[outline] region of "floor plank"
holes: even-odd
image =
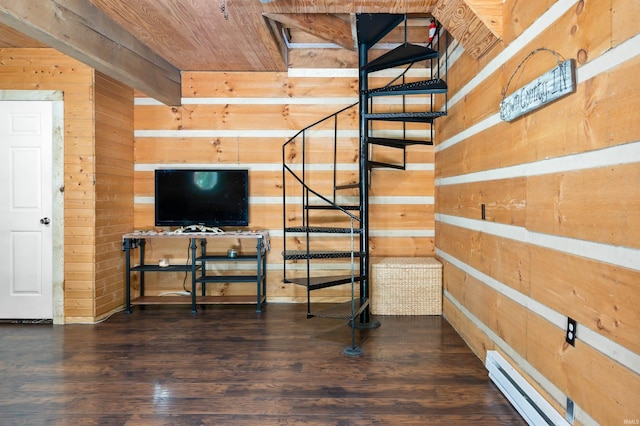
[[[344,321],[316,318],[306,319],[305,305],[269,304],[261,314],[255,312],[255,306],[207,306],[194,315],[185,306],[156,306],[136,307],[132,314],[118,313],[98,325],[0,324],[0,411],[3,425],[65,424],[72,425],[379,425],[515,425],[526,424],[489,379],[483,365],[441,316],[380,316],[381,328],[356,331],[356,343],[365,350],[360,357],[346,357],[341,351],[351,343],[351,329]]]

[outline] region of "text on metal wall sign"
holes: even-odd
[[[575,67],[575,60],[569,59],[516,91],[512,94],[504,98],[500,104],[500,118],[505,121],[511,121],[529,112],[539,108],[568,94],[575,92],[576,88]]]

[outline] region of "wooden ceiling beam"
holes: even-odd
[[[442,25],[464,48],[473,58],[478,59],[488,52],[500,39],[490,29],[469,5],[467,0],[436,0],[435,4],[432,10],[432,14]]]
[[[85,0],[52,0],[48,1],[36,0],[0,0],[0,21],[29,37],[54,48],[137,90],[167,105],[181,105],[181,71],[173,66],[111,20],[90,2]]]
[[[351,23],[333,15],[329,14],[284,14],[264,13],[263,15],[268,18],[281,23],[282,25],[299,29],[317,37],[345,48],[351,50],[355,49],[354,41],[352,35],[352,30]]]
[[[282,24],[266,17],[263,17],[270,31],[271,36],[274,41],[279,49],[280,55],[283,60],[284,64],[288,67],[288,49],[285,41],[282,34]]]
[[[483,22],[487,26],[491,32],[499,38],[503,38],[503,0],[465,0],[468,5]]]

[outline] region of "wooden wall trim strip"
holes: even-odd
[[[446,58],[442,58],[439,64],[439,66],[444,73],[441,72],[441,76],[445,76],[449,69],[461,58],[464,53],[464,48],[460,45],[458,41],[454,39],[454,40],[450,42]],[[449,67],[445,66],[445,61],[447,66]]]
[[[158,168],[196,168],[200,167],[205,168],[214,167],[211,163],[178,163],[154,164],[148,163],[144,164],[140,163],[136,163],[134,167],[134,171],[145,172],[151,172]],[[216,167],[233,168],[247,168],[252,171],[282,171],[282,164],[266,163],[252,164],[244,163],[240,165],[236,164],[222,163],[217,163]],[[406,171],[434,171],[434,163],[411,163],[406,166]],[[333,166],[330,164],[313,164],[305,166],[307,171],[333,171]],[[358,170],[358,164],[344,164],[337,164],[337,171],[345,171]],[[290,165],[289,167],[295,171],[301,170],[301,165]]]
[[[166,163],[162,164],[158,163],[136,163],[133,170],[141,172],[152,172],[156,169],[161,168],[165,169],[172,168],[206,168],[215,167],[235,169],[248,169],[251,171],[282,171],[282,163],[255,163],[251,164],[245,163],[240,164],[220,163],[216,164],[206,163]],[[313,171],[333,171],[333,164],[314,164],[312,165],[307,165],[306,170]],[[338,164],[338,170],[343,171],[357,170],[357,164]],[[301,170],[301,165],[290,165],[291,170]]]
[[[399,204],[408,205],[434,205],[434,197],[430,196],[396,196],[374,197],[376,196],[370,198],[370,204],[383,205],[395,205]],[[278,204],[282,202],[282,197],[272,196],[274,197],[264,196],[251,196],[249,200],[251,204]],[[155,202],[154,197],[150,196],[134,196],[134,204],[154,204]],[[287,203],[302,203],[302,197],[287,197],[286,199]],[[357,197],[351,197],[352,202],[357,200]],[[337,200],[341,205],[344,200],[340,199]],[[344,197],[342,198],[346,199],[349,197]]]
[[[52,281],[53,289],[53,324],[65,324],[65,279],[64,270],[65,238],[64,219],[65,215],[64,200],[64,194],[60,191],[54,191],[52,215],[54,221],[53,228],[53,256],[54,254]],[[65,149],[64,126],[64,115],[65,107],[63,90],[51,92],[45,96],[52,99],[53,129],[53,165],[52,184],[54,188],[64,188],[65,183],[64,164]]]
[[[425,237],[423,238],[435,237],[435,230],[415,229],[394,230],[392,229],[386,229],[382,230],[370,230],[368,234],[372,237],[385,237],[389,238],[402,237]],[[271,237],[283,237],[283,230],[273,230],[273,229],[269,231]],[[318,238],[332,238],[328,234],[327,236]]]
[[[285,105],[289,104],[306,105],[331,104],[342,105],[348,105],[358,101],[357,95],[353,97],[327,97],[323,98],[305,97],[291,97],[287,98],[283,97],[278,98],[264,97],[256,98],[246,97],[239,97],[235,98],[227,97],[209,97],[195,98],[197,97],[182,98],[182,106],[187,105],[227,105],[231,104],[246,105]],[[152,98],[143,98],[139,97],[135,99],[135,106],[163,106],[163,104]]]
[[[607,148],[533,162],[461,175],[435,179],[435,186],[442,186],[477,182],[542,175],[612,166],[637,163],[640,156],[640,140],[628,144],[612,146]]]
[[[435,201],[434,196],[371,196],[369,199],[370,203],[377,204],[406,204],[433,205]]]
[[[472,79],[454,95],[448,100],[449,109],[466,96],[482,82],[495,72],[519,51],[525,46],[531,42],[545,30],[564,15],[573,5],[577,3],[577,0],[559,0],[544,13],[515,40],[511,43],[501,52],[479,73]]]
[[[154,138],[262,138],[284,138],[285,140],[294,137],[300,130],[288,130],[282,129],[280,130],[136,130],[133,135],[137,138],[142,138],[147,137]],[[359,138],[358,130],[339,130],[337,133],[338,138]],[[402,130],[382,130],[378,132],[378,137],[397,137],[402,135]],[[413,138],[425,138],[425,130],[406,130],[406,137],[410,139]],[[334,131],[330,130],[315,130],[313,136],[329,138],[334,136]]]
[[[134,130],[134,138],[147,137],[186,138],[195,138],[193,137],[208,138],[224,137],[235,138],[239,137],[256,138],[291,138],[299,132],[296,130],[287,130],[284,129],[280,130]],[[339,137],[357,137],[357,130],[345,131],[339,132]],[[325,131],[327,137],[329,136],[328,131]]]
[[[577,239],[533,232],[521,227],[453,216],[436,213],[435,217],[436,221],[464,228],[518,241],[575,255],[598,261],[620,266],[633,270],[640,271],[640,250]]]
[[[396,237],[435,237],[435,230],[413,229],[406,230],[370,230],[368,234],[372,237],[387,237],[391,238]]]
[[[314,78],[330,77],[349,78],[359,78],[359,72],[357,68],[289,68],[287,72],[287,78],[299,78],[303,77]]]
[[[290,78],[314,78],[329,77],[352,78],[359,78],[359,72],[357,68],[289,68],[287,75]],[[408,77],[426,77],[430,75],[429,68],[411,68],[406,75]],[[373,76],[378,77],[389,77],[393,78],[397,77],[397,70],[390,69],[388,70],[377,71]]]
[[[516,362],[518,367],[523,371],[538,384],[561,406],[565,406],[567,396],[524,358],[501,338],[492,330],[475,316],[446,290],[442,296],[458,309],[464,316],[486,335],[499,349]],[[598,423],[586,413],[586,411],[576,404],[574,413],[575,419],[584,425],[597,425]]]
[[[356,97],[314,98],[310,97],[268,98],[249,98],[245,97],[231,98],[218,98],[210,97],[208,98],[183,98],[182,104],[185,105],[288,105],[336,105],[336,109],[356,103],[359,99]],[[429,105],[430,101],[430,97],[426,96],[414,96],[411,98],[407,98],[403,101],[400,97],[376,99],[376,105]],[[145,103],[140,103],[139,105],[152,105]]]
[[[566,327],[566,316],[521,293],[459,260],[440,249],[436,248],[436,255],[440,257],[483,283],[528,310],[545,319],[550,323],[562,330]],[[580,324],[579,339],[601,353],[636,373],[640,375],[640,355],[588,328],[584,324]]]
[[[0,100],[6,101],[13,100],[23,100],[46,101],[63,101],[64,99],[63,92],[54,90],[0,90]]]
[[[451,137],[439,143],[435,147],[435,152],[440,152],[469,138],[502,122],[499,112],[471,126]]]

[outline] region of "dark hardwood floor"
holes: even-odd
[[[463,424],[486,425],[515,425],[526,424],[489,379],[483,365],[444,319],[436,316],[382,316],[380,329],[356,331],[356,341],[365,351],[360,357],[346,357],[341,351],[351,343],[351,328],[343,321],[317,318],[307,319],[304,305],[269,304],[261,315],[251,306],[208,306],[192,316],[188,306],[149,306],[135,309],[132,314],[118,313],[98,325],[0,324],[0,425],[134,425],[138,424],[197,425],[450,425]]]

